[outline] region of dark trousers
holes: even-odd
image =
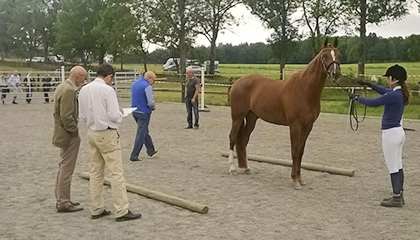
[[[132,152],[130,156],[130,159],[136,159],[139,155],[143,145],[144,144],[146,148],[147,152],[149,156],[156,152],[155,151],[155,150],[152,139],[149,133],[148,127],[150,122],[151,114],[141,113],[137,112],[133,112],[132,115],[137,124],[137,131],[135,139],[134,146]]]
[[[32,89],[28,87],[28,88],[25,89],[26,95],[26,102],[29,103],[31,102],[32,98]]]
[[[8,92],[9,93],[10,92],[9,88],[6,86],[1,86],[1,91],[2,89],[1,93],[2,92],[1,98],[4,99],[6,98]]]
[[[196,100],[193,104],[191,101],[191,99],[187,99],[187,97],[185,100],[187,112],[187,122],[189,127],[192,127],[193,125],[193,114],[194,112],[195,123],[194,121],[194,126],[197,127],[199,126],[199,119],[198,106],[198,102],[196,98]]]
[[[49,93],[47,93],[51,90],[48,89],[44,89],[44,98],[46,103],[50,102],[49,101]]]

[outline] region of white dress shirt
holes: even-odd
[[[21,82],[20,83],[20,78],[17,74],[15,75],[11,75],[8,81],[8,83],[14,87],[17,87]]]
[[[105,83],[105,81],[100,78],[96,78],[94,81],[81,88],[79,95],[79,120],[86,122],[88,128],[94,131],[102,131],[108,129],[108,128],[117,129],[119,125],[122,121],[123,116],[119,109],[119,105],[116,93],[114,89],[110,86]]]

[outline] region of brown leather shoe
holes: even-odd
[[[74,206],[78,206],[81,204],[78,202],[74,202],[70,201],[70,203]]]
[[[81,207],[76,206],[72,205],[68,205],[70,206],[62,208],[57,208],[57,213],[64,213],[75,212],[83,210],[83,208]]]
[[[98,219],[100,218],[111,214],[111,211],[108,211],[104,209],[103,212],[97,215],[91,215],[91,219]]]
[[[124,221],[128,221],[137,219],[141,218],[141,214],[134,214],[129,210],[127,214],[121,217],[116,218],[115,221],[119,222]]]

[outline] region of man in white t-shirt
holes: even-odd
[[[16,102],[17,96],[18,91],[19,93],[19,87],[20,83],[21,83],[19,74],[18,73],[16,69],[13,74],[10,77],[8,81],[9,87],[10,89],[13,94],[13,104],[19,104]]]

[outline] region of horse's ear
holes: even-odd
[[[324,48],[327,46],[329,38],[327,36],[324,42]]]
[[[334,48],[335,46],[337,49],[338,43],[338,39],[336,36],[335,39],[333,46],[334,44]]]

